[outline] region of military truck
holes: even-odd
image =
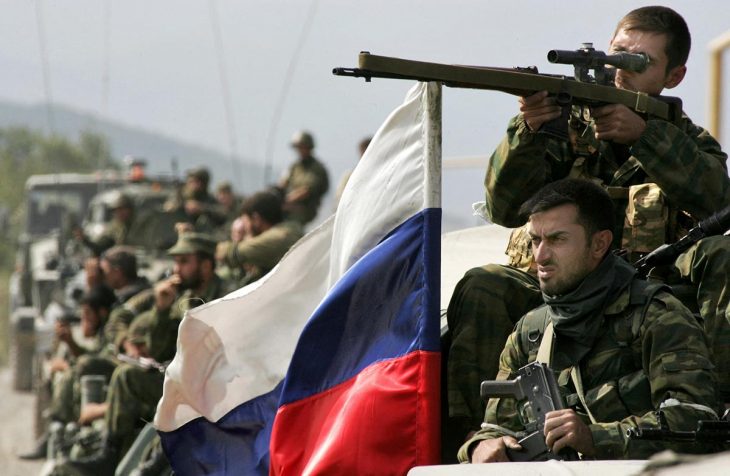
[[[64,292],[63,281],[78,271],[80,264],[67,258],[66,249],[70,243],[70,226],[83,216],[93,197],[103,190],[120,187],[125,180],[113,170],[91,174],[66,173],[30,176],[26,182],[25,193],[24,228],[19,238],[15,272],[10,277],[9,292],[9,312],[13,332],[11,350],[11,362],[13,373],[14,388],[18,390],[31,390],[33,362],[38,344],[47,344],[49,340],[47,334],[52,331],[52,317],[61,312],[67,297]]]

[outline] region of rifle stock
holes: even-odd
[[[682,103],[680,98],[664,96],[651,96],[646,94],[593,83],[578,81],[567,76],[542,74],[537,72],[537,68],[502,68],[454,65],[416,61],[391,57],[372,55],[366,51],[359,54],[358,68],[333,68],[333,74],[341,76],[363,77],[367,82],[374,78],[384,78],[440,82],[449,87],[474,89],[495,90],[519,96],[525,96],[544,90],[550,94],[568,99],[570,103],[579,105],[596,106],[607,104],[623,104],[638,113],[677,123],[682,117]]]

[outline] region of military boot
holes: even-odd
[[[28,452],[18,455],[18,458],[25,460],[35,460],[46,459],[48,449],[49,435],[47,431],[36,441],[34,449]]]

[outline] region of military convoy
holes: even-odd
[[[175,196],[177,189],[176,182],[168,178],[132,181],[114,171],[89,174],[76,174],[68,173],[31,176],[25,184],[25,222],[19,239],[15,270],[10,278],[9,291],[9,308],[11,335],[10,358],[14,390],[35,391],[37,395],[35,430],[37,436],[46,428],[42,413],[51,397],[44,384],[44,361],[55,350],[54,335],[54,323],[58,318],[75,314],[85,283],[84,260],[88,253],[74,237],[74,229],[81,229],[85,235],[93,238],[101,234],[110,221],[115,200],[125,197],[131,199],[133,208],[139,211],[135,218],[135,223],[143,233],[135,233],[131,245],[137,249],[140,273],[155,281],[172,266],[164,251],[175,241],[174,223],[177,218],[174,213],[163,211],[163,204]]]

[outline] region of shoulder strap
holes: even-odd
[[[634,340],[639,334],[642,323],[643,324],[647,310],[650,305],[652,300],[657,293],[661,291],[666,291],[671,293],[671,289],[666,284],[655,282],[650,282],[643,279],[634,279],[631,285],[630,296],[630,306],[632,310],[628,318],[631,322],[629,324],[631,339]],[[641,313],[633,312],[633,308],[641,306]]]
[[[548,309],[546,304],[526,313],[520,324],[520,343],[523,349],[528,355],[532,354],[541,342],[541,338],[546,331],[547,325],[550,321],[547,314]]]
[[[542,363],[544,363],[551,367],[551,361],[554,338],[554,332],[552,320],[548,322],[544,330],[543,337],[538,350],[536,361]]]

